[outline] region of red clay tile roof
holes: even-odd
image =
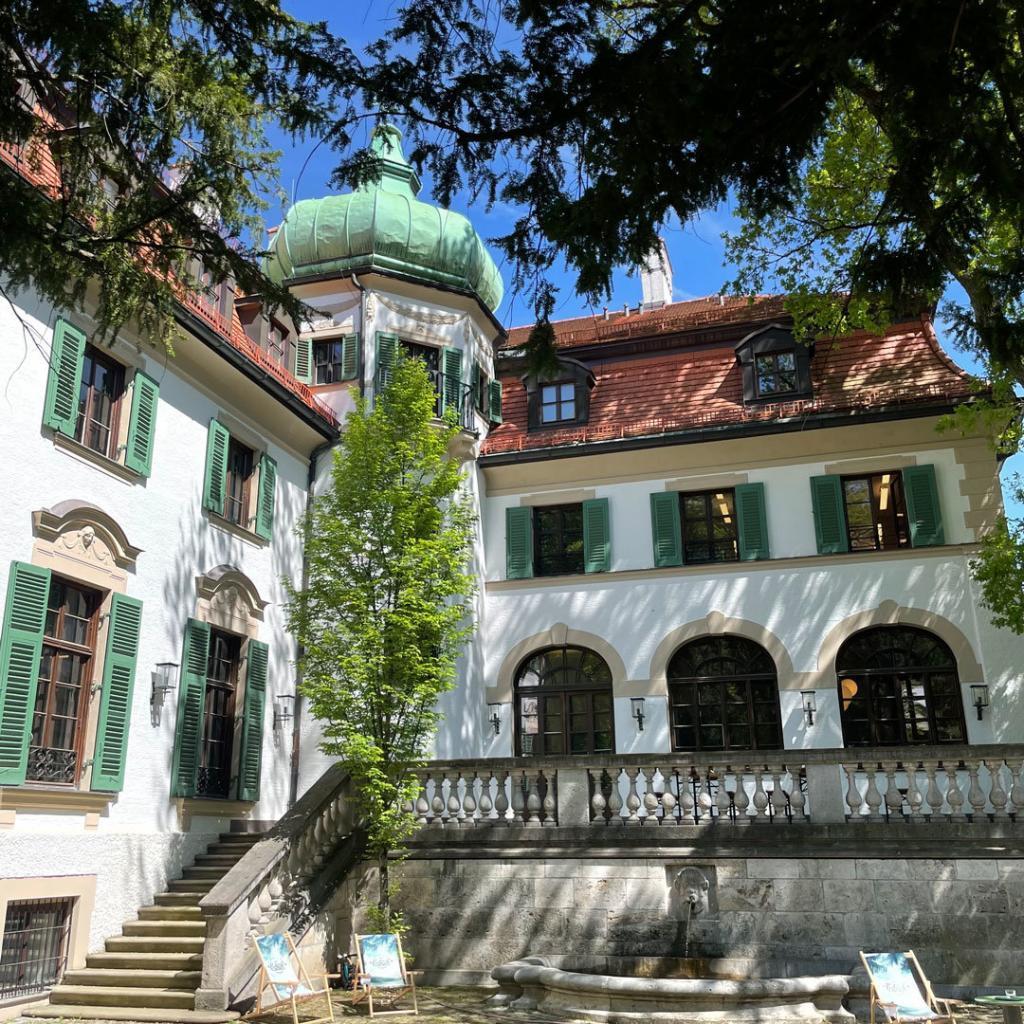
[[[181,302],[233,347],[247,356],[249,360],[271,375],[302,402],[330,424],[337,426],[339,421],[333,410],[320,400],[307,385],[299,381],[287,370],[272,359],[247,337],[235,312],[228,322],[204,296],[181,288]],[[25,180],[39,188],[54,199],[60,194],[61,181],[59,171],[48,148],[34,139],[27,148],[0,142],[0,162],[7,165]]]
[[[923,318],[894,326],[882,337],[859,333],[834,341],[817,343],[811,364],[813,398],[752,406],[743,403],[741,370],[731,343],[696,349],[683,347],[646,355],[586,361],[597,377],[591,396],[589,422],[585,425],[527,432],[527,393],[519,376],[504,376],[503,423],[493,430],[484,444],[483,455],[647,436],[711,426],[764,422],[810,414],[869,410],[876,407],[913,404],[930,405],[963,400],[973,393],[972,380],[941,351],[929,320]],[[582,328],[559,332],[561,337],[582,335]],[[693,311],[705,316],[707,309]],[[727,322],[724,315],[715,322]]]
[[[716,295],[703,298],[673,303],[645,312],[636,309],[608,311],[607,317],[602,313],[559,321],[552,323],[558,347],[567,348],[641,337],[658,336],[705,327],[738,324],[769,319],[783,315],[784,296],[729,297]],[[533,324],[510,328],[506,347],[517,347],[525,343]]]

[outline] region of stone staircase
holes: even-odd
[[[198,902],[262,836],[254,833],[225,833],[195,860],[194,865],[185,869],[181,879],[169,881],[168,891],[155,896],[155,904],[139,910],[138,919],[124,923],[121,936],[107,938],[104,952],[90,954],[83,969],[66,971],[60,983],[52,989],[48,1003],[27,1009],[24,1016],[186,1024],[218,1024],[235,1019],[239,1014],[228,1011],[198,1011],[194,1009],[195,993],[201,982],[206,927]]]

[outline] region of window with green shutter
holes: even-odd
[[[740,484],[735,487],[735,505],[738,527],[739,559],[744,560],[755,560],[768,559],[770,554],[765,502],[765,491],[763,482]]]
[[[273,458],[264,452],[260,460],[259,487],[257,502],[255,529],[256,534],[264,539],[269,540],[272,535],[274,519],[277,472],[277,464]]]
[[[490,381],[489,388],[489,419],[491,423],[499,423],[503,422],[502,413],[502,403],[503,397],[502,384],[499,380]]]
[[[397,361],[400,342],[399,336],[393,334],[378,332],[376,336],[376,385],[378,389],[385,387],[390,379],[390,375]]]
[[[69,437],[74,437],[78,418],[82,373],[86,344],[85,333],[65,320],[59,318],[54,329],[51,347],[49,374],[45,396],[43,421],[45,425]]]
[[[935,546],[945,544],[944,530],[934,465],[927,464],[908,467],[902,470],[903,485],[908,517],[911,543],[913,547]]]
[[[521,579],[533,577],[533,546],[532,509],[528,507],[511,507],[506,509],[506,578],[511,579]]]
[[[128,433],[124,459],[125,466],[145,477],[150,477],[151,471],[157,413],[159,401],[159,385],[154,379],[139,370],[135,372],[132,388],[132,400]]]
[[[442,413],[450,409],[459,414],[463,407],[463,353],[458,349],[446,346],[443,351],[443,378],[441,390],[442,406]]]
[[[582,504],[584,543],[584,567],[586,573],[605,572],[610,571],[611,559],[611,543],[609,513],[609,503],[607,498],[585,500]]]
[[[682,564],[682,544],[679,501],[679,495],[675,492],[655,492],[650,495],[654,567],[678,566]]]
[[[295,361],[294,374],[297,380],[310,385],[313,381],[313,339],[300,337],[295,342]]]
[[[355,379],[358,375],[360,348],[360,334],[355,333],[344,336],[341,340],[342,347],[341,358],[341,379],[346,381]]]
[[[105,655],[91,787],[94,791],[119,792],[123,786],[132,704],[132,699],[141,624],[142,602],[122,594],[113,594],[108,625],[108,641]]]
[[[33,710],[35,703],[51,576],[49,569],[16,561],[11,563],[0,643],[0,784],[19,785],[25,781]]]
[[[818,554],[832,554],[846,552],[849,548],[842,482],[838,476],[826,475],[811,478],[810,482],[814,523]]]
[[[172,796],[195,797],[197,776],[202,748],[207,666],[209,653],[210,629],[209,624],[193,619],[188,619],[184,637],[177,715],[175,745],[172,766]]]
[[[259,800],[264,720],[265,714],[269,648],[267,644],[249,639],[247,653],[247,668],[244,699],[244,708],[241,729],[241,746],[239,758],[238,799],[246,801]]]
[[[203,507],[220,515],[224,513],[228,464],[229,431],[217,419],[212,419],[209,426],[205,471]]]

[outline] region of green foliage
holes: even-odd
[[[438,698],[452,687],[456,660],[473,630],[468,603],[475,585],[468,569],[473,520],[458,464],[447,452],[459,430],[452,411],[440,427],[434,420],[436,393],[420,361],[399,358],[389,383],[371,407],[362,399],[348,419],[336,454],[330,485],[314,502],[305,531],[307,566],[305,590],[290,585],[290,623],[302,647],[302,690],[323,730],[322,750],[343,762],[352,774],[366,825],[369,851],[377,855],[381,871],[381,909],[388,910],[387,855],[413,831],[414,819],[403,807],[419,794],[414,770],[422,761],[439,721]]]
[[[195,288],[198,259],[216,282],[232,275],[246,292],[258,292],[295,315],[301,305],[264,278],[257,267],[264,233],[262,196],[274,190],[277,154],[268,147],[264,129],[270,117],[290,132],[303,133],[323,123],[324,82],[344,68],[350,56],[318,26],[306,26],[286,14],[275,0],[128,0],[10,0],[0,12],[0,142],[25,145],[23,165],[32,173],[47,170],[40,154],[51,151],[61,178],[58,192],[50,195],[0,164],[6,195],[0,207],[0,265],[7,289],[15,292],[31,284],[58,307],[78,304],[94,288],[98,334],[110,336],[122,324],[134,320],[149,340],[169,344],[174,324],[175,280]]]
[[[992,620],[995,625],[1009,629],[1018,634],[1024,634],[1024,521],[1001,518],[996,527],[983,540],[979,557],[971,562],[971,568],[982,589],[983,604],[992,612]],[[1024,487],[1018,476],[1014,482],[1014,491],[1018,501],[1024,502]]]

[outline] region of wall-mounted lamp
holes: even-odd
[[[286,722],[292,720],[293,716],[293,703],[295,699],[294,695],[278,695],[275,700],[274,705],[274,716],[273,725],[275,732],[281,730]]]
[[[802,709],[806,717],[808,726],[814,725],[814,715],[816,712],[816,696],[815,691],[811,690],[801,691],[801,695]]]
[[[172,662],[162,662],[157,664],[151,674],[151,721],[153,725],[160,725],[162,708],[167,694],[175,690],[175,681],[179,664]]]
[[[501,721],[499,712],[501,705],[497,703],[492,703],[487,705],[488,716],[487,719],[488,724],[493,731],[494,736],[498,736],[500,732]]]
[[[989,693],[988,686],[984,684],[972,684],[971,689],[972,703],[977,712],[977,717],[980,722],[983,718],[983,712],[985,708],[989,707]]]
[[[631,697],[631,714],[636,723],[638,731],[643,731],[644,727],[645,711],[645,697]]]

